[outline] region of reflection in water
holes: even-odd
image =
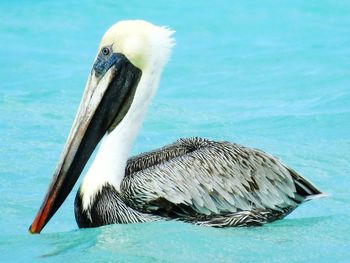
[[[82,252],[86,251],[91,247],[95,246],[96,242],[97,242],[97,238],[102,229],[97,228],[93,229],[85,229],[67,232],[62,233],[46,234],[41,234],[45,240],[45,242],[49,248],[47,253],[40,256],[41,258],[51,257],[66,253],[73,253],[76,251]]]
[[[326,237],[319,231],[327,227],[332,227],[333,221],[331,216],[320,217],[300,218],[289,218],[260,227],[216,229],[216,228],[201,227],[179,222],[157,222],[140,224],[120,225],[111,225],[93,229],[83,229],[70,232],[43,235],[48,252],[42,255],[41,258],[74,257],[77,262],[86,262],[93,258],[102,261],[122,261],[153,262],[157,261],[164,262],[191,262],[195,261],[208,262],[213,262],[219,259],[224,261],[230,259],[230,255],[234,255],[237,260],[245,259],[258,260],[263,255],[268,256],[273,251],[282,250],[285,258],[292,257],[302,259],[302,254],[295,256],[295,251],[301,249],[300,242],[315,249],[326,239],[336,247],[337,241],[336,232]],[[307,233],[318,233],[311,236]],[[350,227],[348,227],[343,231],[349,231]],[[254,253],[250,250],[254,246]]]

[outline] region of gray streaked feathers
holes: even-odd
[[[199,138],[190,138],[188,139],[180,139],[174,143],[154,151],[136,156],[129,159],[126,169],[126,174],[121,186],[121,195],[123,200],[133,208],[146,213],[150,213],[172,218],[185,217],[195,217],[201,215],[213,216],[230,214],[242,211],[248,211],[259,210],[280,212],[293,209],[304,200],[307,195],[314,195],[320,193],[316,188],[295,172],[284,165],[275,158],[261,151],[247,148],[239,145],[227,142],[217,142]],[[305,190],[298,193],[297,188]]]
[[[81,194],[79,189],[76,199],[76,217],[79,227],[92,227],[115,223],[129,223],[165,220],[176,220],[201,225],[217,227],[244,226],[256,226],[282,218],[296,208],[300,203],[322,193],[304,178],[272,156],[259,150],[251,149],[233,143],[212,141],[195,137],[187,139],[180,139],[174,143],[153,151],[134,156],[128,160],[120,193],[112,185],[106,184],[94,199],[89,211],[83,211],[81,203]]]

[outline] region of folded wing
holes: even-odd
[[[321,193],[312,184],[292,170],[288,168],[275,158],[261,151],[226,142],[216,142],[198,138],[182,139],[172,144],[154,151],[133,157],[128,162],[121,190],[124,201],[137,210],[171,218],[190,217],[201,215],[218,215],[259,209],[280,211],[295,207],[308,197]]]

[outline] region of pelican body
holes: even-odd
[[[136,223],[166,220],[176,220],[201,225],[219,227],[259,225],[282,218],[303,202],[322,195],[321,191],[296,172],[265,152],[228,142],[218,142],[195,137],[182,139],[158,149],[129,158],[131,150],[149,104],[157,89],[162,71],[168,59],[174,42],[172,38],[173,31],[144,21],[137,20],[119,22],[111,27],[104,35],[98,49],[78,111],[43,203],[30,228],[30,233],[39,233],[59,208],[69,194],[98,143],[100,143],[96,156],[82,182],[75,199],[75,216],[78,226],[82,228],[93,227],[117,223]]]

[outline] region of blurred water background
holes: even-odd
[[[0,262],[7,262],[192,262],[350,262],[350,199],[349,192],[350,160],[350,1],[313,0],[307,1],[198,1],[91,1],[45,1],[5,0],[0,2],[0,204]],[[297,209],[284,220],[258,228],[220,229],[203,228],[181,223],[159,223],[128,225],[113,225],[95,229],[79,230],[74,220],[73,202],[77,186],[66,202],[40,235],[29,235],[27,229],[41,203],[72,122],[101,36],[108,27],[119,20],[137,18],[148,20],[156,24],[169,26],[176,30],[177,45],[162,78],[160,89],[149,110],[143,127],[133,150],[134,154],[152,149],[174,141],[179,137],[200,136],[218,140],[228,140],[270,152],[307,177],[324,191],[330,193],[330,197],[310,202]]]

